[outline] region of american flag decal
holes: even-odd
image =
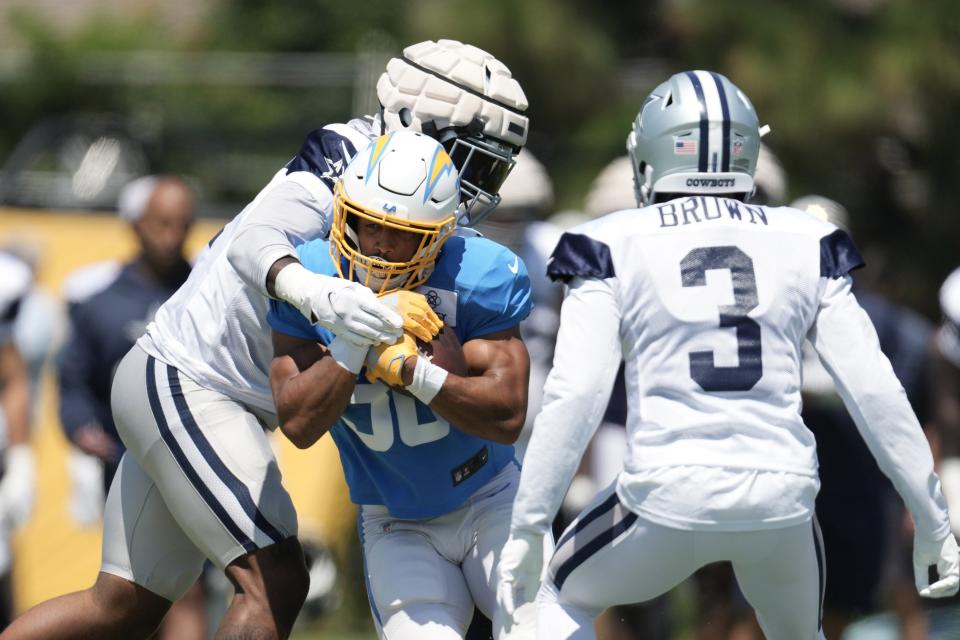
[[[674,139],[674,153],[677,155],[696,155],[698,152],[698,144],[696,140],[682,139]]]

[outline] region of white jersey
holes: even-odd
[[[32,275],[27,265],[18,259],[8,254],[0,252],[0,346],[12,340],[14,325],[20,306],[30,289],[32,282]]]
[[[796,209],[753,206],[729,199],[697,196],[613,214],[573,229],[562,237],[547,269],[552,276],[572,282],[563,306],[555,362],[545,389],[544,410],[537,419],[525,465],[540,484],[566,486],[563,479],[543,481],[567,472],[569,453],[545,463],[535,451],[553,448],[548,439],[574,451],[597,427],[620,357],[625,363],[628,403],[628,451],[617,489],[620,499],[634,512],[654,522],[681,529],[746,530],[791,526],[811,518],[818,486],[815,440],[800,418],[802,345],[809,338],[832,376],[881,468],[894,482],[924,531],[946,534],[946,515],[926,441],[887,360],[881,353],[871,324],[851,293],[849,271],[863,264],[856,249],[844,231]],[[514,528],[542,528],[542,514],[560,500],[557,496],[536,497],[521,484],[514,516]]]
[[[293,246],[328,234],[332,219],[333,185],[352,157],[374,137],[374,131],[362,120],[352,120],[346,125],[334,124],[312,132],[295,158],[275,176],[253,200],[211,240],[208,248],[200,255],[187,281],[159,310],[138,343],[149,355],[177,368],[199,384],[273,416],[275,412],[268,376],[273,351],[270,332],[265,323],[268,304],[266,277],[270,267],[283,256],[297,257]]]

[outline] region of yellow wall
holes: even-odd
[[[62,434],[57,415],[56,385],[49,370],[42,385],[42,403],[34,433],[39,473],[36,508],[29,522],[16,536],[14,542],[15,565],[14,578],[17,607],[22,610],[49,598],[90,585],[97,574],[100,558],[100,527],[82,529],[68,516],[67,501],[70,490],[66,463],[69,446]],[[127,225],[113,215],[5,209],[0,208],[0,241],[18,237],[37,246],[43,252],[38,281],[52,295],[59,296],[62,280],[76,268],[97,261],[109,259],[125,260],[135,253],[135,241]],[[276,446],[285,483],[297,506],[302,534],[321,536],[341,551],[355,529],[355,513],[349,502],[336,450],[328,437],[306,452],[297,450],[281,435],[277,435]],[[223,220],[198,220],[188,240],[188,251],[194,255],[223,225]]]

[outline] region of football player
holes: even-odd
[[[880,351],[875,330],[851,292],[851,271],[863,263],[847,233],[800,210],[743,204],[752,189],[761,131],[753,105],[737,87],[720,74],[694,70],[672,76],[645,100],[628,139],[640,209],[619,211],[565,233],[553,254],[548,273],[567,283],[554,364],[546,385],[544,407],[535,423],[512,516],[511,537],[501,554],[499,600],[507,617],[536,595],[539,639],[594,638],[593,619],[609,605],[648,600],[670,589],[706,563],[729,561],[768,638],[811,639],[820,637],[824,576],[822,544],[814,517],[814,499],[819,487],[814,439],[800,419],[801,346],[807,338],[813,343],[877,462],[899,491],[915,521],[914,565],[917,589],[925,597],[948,597],[958,590],[958,553],[927,442],[886,357]],[[547,568],[541,566],[539,548],[589,437],[597,426],[621,357],[626,363],[629,447],[624,470],[565,531]]]
[[[519,473],[512,446],[525,422],[529,360],[518,326],[531,309],[530,282],[524,264],[515,253],[483,237],[454,235],[459,199],[457,173],[443,147],[426,135],[400,131],[378,138],[349,164],[335,192],[334,222],[329,241],[317,239],[298,247],[300,263],[315,273],[357,281],[407,310],[407,328],[401,340],[369,348],[356,346],[307,321],[291,304],[273,300],[268,320],[274,331],[275,358],[271,370],[271,382],[283,432],[299,447],[308,447],[329,430],[338,446],[352,500],[359,506],[359,533],[363,545],[368,594],[378,633],[388,640],[462,639],[476,607],[492,618],[495,609],[496,563],[505,540]],[[442,323],[443,331],[432,354],[450,369],[443,368],[418,351],[417,340],[429,340]],[[462,343],[463,366],[455,367],[459,350]]]
[[[14,530],[25,524],[32,511],[35,494],[36,468],[34,456],[30,443],[30,380],[29,369],[15,341],[15,323],[23,303],[29,294],[33,283],[33,276],[28,266],[8,253],[0,252],[0,451],[3,457],[2,472],[0,479],[0,623],[7,624],[12,617],[13,609],[11,579],[11,560],[10,538]]]
[[[386,130],[418,130],[442,143],[462,173],[465,223],[473,223],[497,205],[497,192],[527,134],[526,98],[507,68],[489,53],[451,40],[414,44],[389,63],[376,88],[383,108],[372,120],[329,125],[310,134],[301,149],[241,213],[224,227],[195,265],[186,283],[161,307],[146,332],[117,368],[111,404],[119,433],[127,448],[107,498],[101,571],[93,588],[42,604],[15,622],[3,637],[147,637],[173,602],[195,581],[206,557],[227,574],[237,592],[220,626],[220,633],[253,634],[266,638],[287,637],[306,594],[308,579],[297,534],[296,516],[263,429],[277,424],[268,376],[273,351],[265,321],[269,296],[292,304],[309,324],[319,324],[360,350],[401,336],[404,317],[360,283],[313,273],[301,265],[293,245],[327,235],[332,216],[334,182],[357,150]]]

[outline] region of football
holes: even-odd
[[[432,363],[446,370],[459,376],[465,376],[469,372],[462,347],[454,331],[445,325],[433,340],[426,342],[417,339],[418,348],[421,354],[430,359]]]

